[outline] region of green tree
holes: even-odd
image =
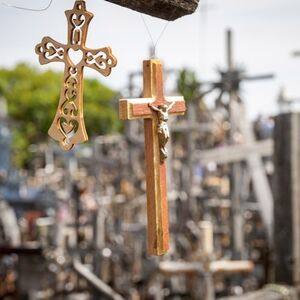
[[[198,100],[201,94],[200,93],[200,84],[198,80],[194,71],[188,69],[184,69],[179,72],[179,76],[177,82],[177,87],[178,91],[182,94],[187,102]]]
[[[12,69],[0,69],[0,95],[3,95],[7,100],[9,117],[15,125],[13,131],[13,148],[15,152],[14,160],[18,166],[24,166],[29,158],[29,145],[36,144],[44,142],[48,139],[47,131],[51,124],[55,114],[58,103],[60,92],[60,88],[63,78],[61,73],[50,71],[42,72],[37,69],[26,64],[19,64]],[[86,79],[84,91],[84,107],[86,126],[88,132],[90,136],[117,131],[120,129],[120,123],[115,109],[112,102],[118,96],[117,92],[110,89],[94,79]]]
[[[202,93],[201,89],[202,85],[201,84],[198,80],[195,72],[191,70],[187,69],[182,69],[179,74],[179,76],[177,80],[177,88],[179,92],[183,95],[187,103],[193,103],[198,112],[202,112],[207,110],[207,107],[204,101],[203,93]]]

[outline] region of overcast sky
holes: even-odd
[[[274,72],[277,79],[253,83],[243,83],[243,95],[248,108],[248,114],[253,117],[259,113],[270,114],[277,111],[276,98],[281,87],[285,87],[288,95],[295,97],[300,96],[300,56],[297,60],[291,56],[291,52],[300,48],[300,0],[201,0],[198,10],[195,14],[181,18],[169,24],[158,44],[157,55],[163,60],[165,68],[179,68],[186,67],[193,68],[201,80],[216,79],[216,67],[225,67],[225,30],[230,27],[234,32],[234,54],[236,63],[245,67],[249,75]],[[91,24],[86,45],[91,48],[110,46],[118,60],[118,66],[113,71],[110,77],[105,78],[93,70],[87,71],[85,75],[97,78],[106,84],[116,89],[122,90],[127,85],[127,76],[129,72],[141,69],[143,59],[149,58],[149,48],[151,41],[143,22],[140,14],[107,2],[103,0],[87,0],[87,9],[95,14]],[[52,68],[63,71],[63,65],[58,63],[46,66],[38,66],[38,60],[33,48],[40,41],[42,37],[48,35],[60,42],[66,42],[66,20],[64,11],[73,7],[74,1],[68,0],[53,0],[51,7],[45,12],[31,12],[19,10],[0,5],[0,31],[1,35],[0,48],[0,67],[10,67],[19,62],[24,61],[43,69]],[[160,34],[165,25],[166,21],[146,16],[144,17],[155,40]],[[48,0],[6,0],[7,3],[22,6],[40,8],[47,5]]]

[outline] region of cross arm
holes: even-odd
[[[89,67],[99,72],[103,75],[105,76],[109,76],[113,67],[117,66],[117,60],[115,56],[113,55],[110,47],[106,47],[98,49],[93,49],[85,48],[84,51],[85,62],[85,66]]]
[[[169,111],[169,114],[172,115],[184,115],[184,114],[186,110],[186,106],[184,98],[182,96],[178,96],[176,97],[165,97],[165,98],[167,101],[172,103],[175,102]]]
[[[40,43],[36,46],[35,51],[39,56],[39,60],[40,64],[47,64],[53,62],[64,62],[64,59],[66,51],[66,46],[62,44],[57,42],[53,39],[47,36],[42,39],[41,43]]]
[[[121,99],[119,102],[119,116],[121,120],[127,120],[138,119],[143,118],[141,119],[152,118],[153,114],[149,104],[153,103],[155,99],[151,98],[134,98],[132,99]],[[165,98],[170,104],[174,102],[174,104],[170,110],[168,114],[175,115],[183,115],[186,110],[185,102],[183,97],[179,96],[173,97],[167,97]]]

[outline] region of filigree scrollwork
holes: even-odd
[[[71,38],[71,43],[74,45],[80,45],[82,42],[82,38],[83,34],[82,29],[85,24],[86,20],[85,16],[81,14],[80,15],[74,14],[72,14],[71,17],[71,22],[73,26]]]
[[[78,95],[79,81],[77,77],[78,75],[78,69],[75,67],[70,67],[68,71],[69,75],[65,81],[65,91],[64,89],[65,100],[60,108],[60,114],[61,115],[57,116],[58,120],[57,125],[61,133],[64,137],[62,143],[62,147],[67,150],[73,146],[71,140],[73,140],[77,133],[79,128],[79,123],[77,119],[78,115],[78,107],[76,104],[76,100]]]
[[[57,124],[61,132],[64,137],[60,142],[61,147],[65,150],[70,150],[74,145],[71,141],[71,140],[74,136],[78,130],[79,125],[77,120],[72,119],[70,120],[64,117],[62,117],[57,120]]]
[[[35,51],[39,56],[39,60],[40,64],[46,64],[48,63],[58,61],[56,62],[61,62],[64,60],[65,50],[65,46],[57,42],[51,38],[49,37],[44,37],[41,42],[36,46]]]
[[[109,47],[94,50],[86,48],[85,43],[89,24],[93,16],[90,12],[86,11],[85,2],[81,0],[75,2],[73,9],[65,12],[68,22],[68,42],[65,46],[48,37],[43,38],[41,43],[36,46],[36,52],[39,56],[40,63],[44,64],[57,61],[65,63],[64,81],[61,91],[59,103],[54,120],[48,132],[51,137],[60,142],[61,147],[65,150],[71,149],[75,144],[84,142],[88,139],[83,118],[83,71],[84,67],[91,67],[107,77],[111,73],[111,69],[116,66],[117,60],[112,54]]]
[[[78,84],[79,82],[77,77],[78,73],[78,69],[76,68],[70,67],[69,70],[69,77],[66,78],[65,83],[66,90],[65,91],[65,95],[66,99],[70,100],[77,96],[78,90]]]
[[[69,10],[64,13],[66,14],[68,21],[68,38],[69,44],[75,46],[84,47],[84,46],[86,39],[88,28],[90,22],[93,17],[93,14],[87,11],[86,10],[86,6],[84,1],[76,1],[72,10]]]
[[[85,55],[86,59],[86,62],[88,66],[98,71],[105,76],[108,76],[111,72],[112,68],[116,66],[117,62],[116,58],[113,55],[110,48],[108,47],[105,48],[93,50],[88,50]]]

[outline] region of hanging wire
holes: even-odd
[[[155,58],[156,56],[156,48],[160,40],[167,28],[170,22],[171,21],[167,21],[159,35],[155,42],[153,38],[153,37],[149,28],[144,18],[143,14],[140,14],[141,17],[148,34],[150,38],[152,44],[153,50],[152,52],[151,50],[151,58]]]
[[[17,6],[9,4],[5,2],[1,2],[2,5],[5,6],[16,9],[28,11],[39,12],[48,10],[51,6],[53,2],[53,0],[50,0],[50,1],[47,5],[46,7],[39,9],[30,8]]]

